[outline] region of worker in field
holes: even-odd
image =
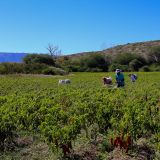
[[[107,85],[112,85],[112,78],[110,77],[103,77],[102,81],[103,79],[103,84],[109,86]]]
[[[124,76],[120,69],[116,69],[116,79],[117,87],[124,87]]]
[[[135,82],[137,79],[137,75],[135,74],[129,74],[129,76],[131,80],[131,82]]]

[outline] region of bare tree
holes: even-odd
[[[50,55],[54,58],[56,58],[61,55],[61,51],[58,46],[55,46],[52,44],[50,42],[46,48],[49,52]]]

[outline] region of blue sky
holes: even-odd
[[[128,43],[141,41],[156,40],[160,39],[160,0],[0,0],[0,52],[6,52],[45,53],[47,52],[46,48],[48,43],[52,43],[54,45],[58,45],[63,54],[79,53],[80,52],[101,50],[115,45]]]

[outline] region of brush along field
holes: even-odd
[[[103,159],[131,159],[160,159],[160,73],[137,73],[138,77],[137,81],[133,84],[128,77],[128,73],[124,73],[125,77],[125,87],[121,88],[115,88],[115,73],[74,73],[67,76],[44,76],[20,75],[0,76],[0,159],[88,159],[92,160]],[[102,76],[111,76],[113,79],[113,85],[108,87],[103,85],[102,80]],[[71,79],[71,84],[58,84],[58,79]]]

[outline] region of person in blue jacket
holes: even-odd
[[[124,85],[124,76],[120,69],[116,69],[116,79],[117,87],[124,87],[125,83]]]

